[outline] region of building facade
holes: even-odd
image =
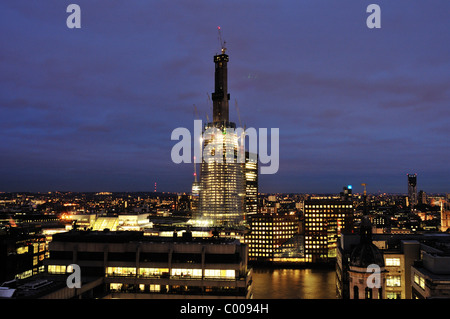
[[[417,174],[407,174],[408,186],[408,191],[409,205],[412,207],[416,206],[418,203],[417,181]]]
[[[305,246],[305,257],[308,262],[325,262],[336,257],[336,251],[338,243],[338,239],[341,233],[346,231],[351,232],[353,225],[353,216],[354,210],[352,201],[328,199],[314,199],[305,201],[304,206],[304,224]]]
[[[429,287],[432,287],[432,277],[441,279],[450,276],[450,269],[440,269],[441,273],[433,272],[433,262],[428,263],[424,262],[428,255],[439,255],[445,258],[445,254],[440,250],[432,247],[448,246],[450,242],[450,235],[446,234],[429,234],[373,234],[372,242],[378,248],[382,255],[384,267],[384,283],[381,288],[382,298],[393,299],[430,298],[430,297],[445,296],[445,292],[441,289],[437,289],[432,293],[426,290],[425,281],[425,273],[428,279]],[[359,240],[359,235],[355,234],[342,234],[338,251],[336,266],[336,285],[337,297],[343,299],[348,299],[355,295],[352,291],[355,280],[351,281],[352,273],[350,261],[352,252],[358,244]]]
[[[76,264],[80,266],[82,277],[101,278],[104,291],[102,298],[140,299],[163,298],[252,298],[252,271],[247,265],[248,246],[236,240],[219,238],[193,238],[187,234],[182,237],[144,237],[142,232],[81,232],[73,231],[55,235],[50,245],[50,258],[46,260],[48,274],[55,276],[67,274],[69,265]]]
[[[251,157],[249,152],[246,151],[244,172],[245,174],[246,194],[245,199],[245,213],[244,218],[246,221],[252,216],[258,214],[258,161],[257,154],[252,154]]]
[[[245,155],[237,140],[242,137],[235,132],[236,124],[229,121],[229,102],[230,96],[228,92],[227,75],[227,65],[229,58],[222,47],[222,53],[214,57],[215,69],[215,91],[212,95],[213,105],[213,121],[205,125],[202,141],[203,145],[203,158],[201,166],[199,205],[199,215],[200,219],[212,220],[214,226],[240,225],[244,220],[246,189],[244,169],[245,161]],[[243,160],[238,160],[241,155]]]
[[[250,217],[250,233],[245,237],[249,247],[249,260],[261,262],[285,262],[304,261],[303,246],[302,238],[298,238],[299,228],[299,224],[298,217],[293,215],[257,214]]]

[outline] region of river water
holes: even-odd
[[[335,282],[336,274],[334,269],[282,269],[260,268],[253,268],[253,299],[336,299],[336,286]]]

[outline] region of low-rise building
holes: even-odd
[[[48,275],[68,277],[70,265],[75,264],[80,266],[82,278],[101,278],[104,294],[102,298],[252,298],[252,271],[247,265],[248,246],[236,240],[215,237],[209,238],[194,238],[186,231],[183,237],[162,237],[144,236],[142,232],[127,231],[119,232],[72,231],[67,233],[55,234],[49,246],[51,256],[46,261]]]

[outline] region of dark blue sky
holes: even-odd
[[[193,164],[173,164],[170,158],[172,130],[178,127],[193,129],[193,103],[197,106],[204,121],[212,113],[207,97],[214,89],[214,55],[220,50],[216,27],[221,25],[230,58],[229,66],[230,118],[238,123],[234,100],[238,102],[241,120],[247,127],[280,129],[280,169],[276,175],[260,175],[260,192],[339,192],[344,185],[353,184],[355,192],[362,191],[361,183],[367,183],[369,192],[406,192],[407,173],[418,173],[418,188],[430,192],[450,192],[449,142],[450,130],[450,1],[252,1],[174,1],[52,0],[32,1],[18,0],[0,2],[0,191],[44,191],[61,190],[84,191],[152,191],[156,180],[159,191],[190,191]],[[68,29],[66,8],[71,2],[81,6],[81,29]],[[381,6],[381,29],[368,29],[366,8],[372,2]]]

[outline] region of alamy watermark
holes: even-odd
[[[79,265],[75,264],[71,264],[67,266],[67,272],[69,272],[74,271],[69,275],[66,280],[66,284],[68,288],[81,288],[81,270]]]
[[[180,127],[173,130],[171,136],[171,140],[180,140],[172,147],[171,154],[171,158],[174,163],[192,163],[192,158],[195,163],[202,163],[203,160],[208,163],[245,163],[246,137],[248,137],[249,145],[248,143],[249,160],[255,162],[259,159],[259,162],[268,166],[260,166],[260,174],[276,174],[279,168],[279,128],[270,128],[270,155],[268,151],[268,128],[261,128],[257,130],[254,128],[234,128],[228,127],[221,129],[217,127],[207,127],[202,135],[202,120],[194,120],[194,127],[193,138],[189,129]]]
[[[381,288],[381,269],[379,265],[375,264],[371,264],[367,267],[366,272],[372,274],[368,276],[368,277],[366,281],[366,286],[371,289],[376,288]]]

